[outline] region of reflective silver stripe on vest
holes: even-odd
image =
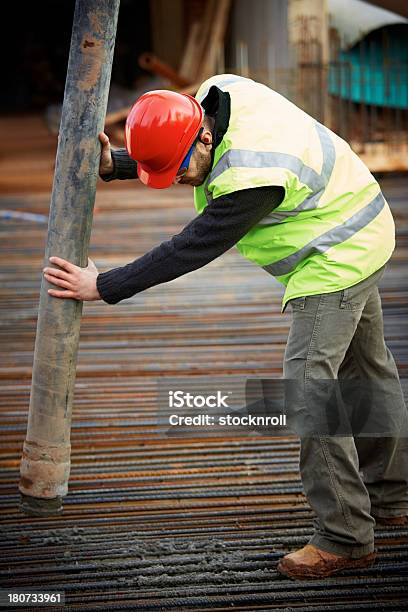
[[[311,189],[313,195],[307,198],[292,211],[284,211],[270,214],[261,221],[259,225],[278,223],[288,216],[294,216],[303,210],[310,210],[316,208],[331,176],[335,162],[335,148],[329,132],[322,124],[315,122],[316,129],[321,143],[323,163],[322,170],[320,174],[308,166],[299,158],[293,155],[279,152],[265,152],[242,149],[231,149],[225,152],[214,166],[205,183],[205,194],[208,205],[212,199],[208,186],[224,172],[232,167],[242,167],[257,168],[276,167],[290,170],[298,177],[299,181]]]
[[[317,208],[321,197],[325,190],[332,174],[336,159],[336,154],[333,141],[327,128],[318,122],[315,123],[322,150],[323,160],[321,173],[318,180],[313,184],[310,182],[305,182],[302,178],[302,182],[312,189],[314,193],[308,197],[295,208],[289,211],[273,212],[260,221],[258,225],[268,225],[280,223],[287,217],[296,216],[299,212],[307,210],[312,210]]]
[[[240,167],[259,168],[276,167],[290,170],[299,177],[302,175],[302,182],[310,186],[320,186],[321,180],[321,176],[311,168],[307,166],[298,158],[290,154],[275,152],[264,152],[241,149],[230,149],[224,153],[212,170],[209,177],[210,184],[224,172],[232,167]]]
[[[351,237],[371,222],[381,211],[385,205],[385,201],[382,193],[379,193],[370,203],[353,215],[345,222],[319,236],[291,255],[278,261],[263,267],[266,271],[275,276],[281,276],[287,274],[296,268],[299,263],[306,258],[316,253],[323,253],[332,247],[342,243]]]

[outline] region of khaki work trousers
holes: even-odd
[[[388,517],[408,514],[408,437],[316,436],[301,438],[300,473],[305,494],[316,515],[315,532],[310,542],[323,550],[354,558],[366,555],[374,550],[374,516]],[[386,266],[354,286],[337,292],[291,299],[293,318],[284,358],[284,379],[334,379],[362,377],[369,379],[394,379],[400,390],[397,366],[384,340],[381,300],[377,286]],[[405,406],[401,390],[401,402]]]

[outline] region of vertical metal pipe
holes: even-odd
[[[99,162],[100,148],[97,135],[103,128],[108,96],[119,6],[120,0],[76,0],[71,41],[50,209],[45,262],[49,267],[49,256],[59,256],[82,267],[86,267]],[[21,509],[27,513],[44,515],[61,511],[61,497],[67,494],[70,468],[70,427],[82,302],[50,297],[46,290],[51,286],[43,279],[41,286],[27,433],[20,468],[21,477],[19,487],[22,497]]]

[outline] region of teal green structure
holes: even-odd
[[[329,73],[328,86],[330,94],[359,103],[384,107],[408,109],[408,25],[396,25],[381,28],[370,33],[350,49],[341,51],[337,60],[331,63]]]

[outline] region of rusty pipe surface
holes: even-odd
[[[49,265],[49,256],[58,256],[84,267],[87,260],[99,163],[100,147],[97,136],[103,128],[109,89],[117,20],[120,0],[76,0],[71,42],[51,201],[44,264]],[[37,500],[51,500],[48,506],[51,514],[59,510],[54,502],[67,494],[70,468],[70,426],[82,303],[75,300],[62,300],[48,296],[49,283],[43,278],[41,286],[27,432],[20,468],[19,490],[23,496],[22,511],[29,511],[30,501],[34,514],[40,507],[42,516],[47,510]]]
[[[154,54],[146,52],[140,55],[138,59],[139,66],[144,69],[152,72],[169,80],[177,87],[187,87],[191,82],[183,77],[170,66],[155,56]]]

